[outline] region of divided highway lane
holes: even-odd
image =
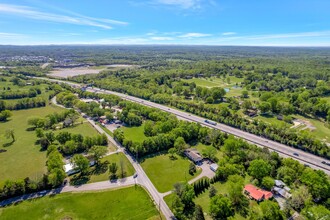
[[[281,156],[286,157],[290,157],[294,159],[315,169],[322,170],[330,176],[330,166],[322,163],[322,161],[330,162],[330,161],[312,154],[302,151],[274,141],[243,131],[239,129],[228,126],[223,124],[217,123],[217,125],[212,125],[204,121],[207,119],[191,114],[175,109],[162,105],[131,96],[124,94],[107,90],[96,88],[88,88],[87,91],[92,92],[100,93],[109,94],[115,95],[127,100],[135,102],[148,106],[156,108],[174,114],[179,117],[188,121],[191,121],[199,123],[204,126],[220,130],[227,133],[244,139],[259,146],[266,147],[274,151],[278,152]],[[71,86],[80,86],[80,84],[75,83],[67,81],[45,78],[40,78],[42,79],[49,80],[54,82],[65,83]]]

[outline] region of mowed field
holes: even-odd
[[[139,142],[141,143],[147,138],[144,133],[144,124],[140,125],[142,126],[134,127],[121,127],[120,130],[121,128],[124,132],[125,138],[126,138],[135,142]]]
[[[110,155],[109,155],[102,158],[99,165],[92,168],[89,174],[90,175],[84,176],[82,179],[79,175],[81,174],[72,175],[70,183],[74,185],[79,185],[83,183],[91,183],[96,182],[105,181],[110,179],[110,175],[109,170],[108,168],[111,163],[116,163],[118,167],[117,174],[118,178],[122,178],[120,176],[121,173],[120,168],[120,163],[124,164],[123,165],[125,176],[126,177],[132,176],[134,174],[135,170],[132,165],[123,153],[118,153]]]
[[[0,123],[0,149],[7,151],[0,153],[0,185],[7,179],[15,180],[27,177],[38,178],[46,171],[45,165],[46,159],[46,152],[40,151],[40,146],[35,144],[37,138],[34,131],[28,131],[29,126],[27,123],[27,118],[31,116],[38,116],[43,117],[50,113],[63,111],[63,109],[55,106],[46,106],[48,107],[30,109],[26,110],[13,111],[13,115],[8,122]],[[4,134],[6,129],[14,129],[16,140],[11,146],[3,146],[12,141],[9,139],[5,139]]]
[[[176,159],[170,159],[169,154],[158,155],[153,157],[147,158],[141,163],[142,168],[143,168],[148,176],[159,192],[165,192],[169,191],[173,189],[173,185],[178,182],[184,182],[188,181],[192,179],[200,174],[201,170],[198,169],[196,173],[193,176],[189,174],[189,165],[191,162],[186,158],[181,157],[176,155]]]
[[[243,79],[232,76],[227,77],[230,79],[229,82],[225,79],[213,77],[207,78],[195,78],[182,80],[189,83],[194,82],[195,82],[197,86],[212,88],[213,87],[218,87],[229,88],[236,85],[236,83],[240,84],[243,80]]]
[[[0,187],[6,179],[14,180],[21,179],[28,177],[35,179],[41,178],[46,169],[45,165],[46,161],[46,152],[40,150],[40,145],[36,145],[37,138],[34,131],[29,131],[29,126],[27,123],[27,119],[32,116],[44,117],[51,113],[64,111],[64,109],[51,105],[45,107],[23,110],[13,111],[13,115],[8,122],[0,123],[0,150],[5,150],[6,152],[0,153]],[[89,136],[93,136],[97,134],[97,131],[88,123],[83,123],[71,128],[66,128],[59,131],[67,131],[78,134]],[[13,129],[16,137],[16,141],[10,145],[11,140],[4,137],[6,129]],[[54,133],[58,133],[58,130]]]
[[[88,220],[92,219],[97,220],[121,220],[132,219],[130,220],[160,219],[159,214],[151,199],[142,187],[137,186],[135,187],[131,187],[108,191],[79,193],[67,193],[61,194],[51,197],[47,196],[47,197],[29,201],[25,201],[18,205],[0,209],[0,219],[5,220],[47,219],[73,219]]]

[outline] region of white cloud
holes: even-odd
[[[207,37],[211,36],[211,34],[199,33],[188,33],[178,36],[181,38],[196,38]]]
[[[59,23],[65,23],[70,24],[90,26],[97,27],[105,29],[110,29],[113,27],[110,25],[125,25],[129,23],[114,20],[98,18],[94,18],[77,14],[74,16],[70,16],[62,14],[57,14],[45,12],[38,11],[33,8],[25,6],[6,4],[0,4],[0,12],[10,14],[27,18],[37,20],[47,21]]]
[[[171,6],[175,6],[179,7],[183,9],[196,9],[201,7],[200,2],[200,0],[156,0],[155,3]]]
[[[236,35],[236,32],[225,32],[223,33],[222,34],[222,35],[227,36],[232,35]]]
[[[10,33],[0,32],[0,38],[7,38],[14,39],[12,38],[18,39],[16,38],[28,37],[25,35],[13,33]]]
[[[156,41],[169,41],[174,40],[174,38],[170,37],[152,37],[149,39]]]

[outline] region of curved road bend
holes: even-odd
[[[136,102],[143,105],[153,107],[176,115],[188,121],[196,122],[201,124],[201,125],[220,130],[227,133],[244,139],[259,146],[268,148],[279,153],[282,157],[289,157],[294,159],[315,169],[322,170],[330,176],[330,166],[322,163],[322,161],[330,162],[330,161],[323,158],[283,144],[249,133],[236,128],[231,127],[223,124],[217,123],[217,125],[211,125],[205,122],[206,119],[198,116],[175,109],[139,98],[120,93],[102,89],[97,88],[88,88],[87,91],[92,92],[115,95],[127,100],[131,101]],[[76,87],[81,86],[80,84],[72,82],[59,80],[55,79],[45,78],[38,78],[54,82],[63,83]],[[299,155],[294,155],[294,153],[297,154]]]
[[[115,152],[124,152],[124,154],[133,166],[136,171],[137,175],[136,179],[133,181],[137,181],[135,183],[139,184],[146,188],[153,200],[156,206],[163,214],[167,219],[175,219],[173,214],[165,202],[162,194],[158,192],[144,171],[140,164],[137,163],[125,150],[122,146],[109,135],[97,124],[93,121],[88,118],[86,119],[100,134],[105,134],[110,142],[116,146],[118,150]],[[92,187],[96,191],[98,186],[100,190],[107,186],[106,182],[95,183]],[[84,191],[84,189],[88,189],[91,187],[90,184],[80,186],[80,191]],[[60,105],[56,102],[56,96],[50,101],[55,105],[65,108],[64,106]],[[129,180],[124,183],[132,186],[132,178],[126,178]],[[71,190],[74,186],[70,186],[70,188],[64,187],[63,191],[67,190]],[[119,184],[122,181],[118,181]]]

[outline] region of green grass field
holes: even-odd
[[[211,88],[212,87],[216,87],[231,88],[236,85],[236,83],[240,84],[243,80],[234,76],[229,76],[230,82],[228,83],[226,78],[225,80],[221,78],[212,77],[208,78],[201,78],[185,79],[181,81],[189,82],[187,83],[195,82],[197,86],[207,87]]]
[[[36,116],[43,117],[51,113],[63,111],[65,109],[51,105],[45,107],[29,109],[25,110],[13,111],[13,115],[8,122],[0,123],[0,149],[7,151],[0,153],[0,187],[6,179],[14,180],[21,179],[28,177],[34,179],[39,179],[46,170],[45,166],[46,160],[46,152],[40,151],[40,145],[36,145],[37,138],[34,131],[28,131],[29,126],[27,123],[27,119],[31,116]],[[71,133],[80,134],[87,136],[93,136],[99,133],[88,123],[84,123],[76,125],[76,126],[55,131],[55,135],[61,131],[67,131]],[[5,129],[13,129],[15,133],[16,141],[10,145],[11,140],[4,137]]]
[[[40,178],[45,171],[46,152],[40,152],[40,146],[35,144],[37,138],[34,131],[26,131],[29,127],[27,123],[27,118],[31,116],[38,116],[43,117],[50,113],[63,111],[63,109],[53,106],[46,106],[48,107],[30,109],[26,110],[13,111],[13,115],[8,122],[0,123],[0,150],[6,150],[6,152],[0,153],[0,185],[7,179],[15,180],[24,178],[28,176],[32,178]],[[4,137],[5,129],[13,129],[17,140],[12,145],[4,147],[3,145],[5,145],[12,141]]]
[[[263,115],[259,115],[253,119],[257,119],[262,121],[266,123],[280,125],[287,125],[291,127],[294,124],[289,124],[281,120],[278,120],[277,117],[270,115],[267,114]]]
[[[101,166],[99,170],[93,170],[94,172],[94,174],[90,176],[88,183],[97,182],[102,181],[109,180],[109,172],[107,168],[108,168],[109,164],[114,162],[117,163],[118,167],[117,176],[121,177],[120,176],[120,161],[124,162],[123,163],[124,170],[126,174],[126,177],[131,176],[135,173],[135,171],[132,165],[123,153],[117,153],[105,157],[101,159],[101,163],[105,165]]]
[[[114,190],[97,192],[75,193],[66,193],[57,195],[53,197],[47,197],[30,201],[25,201],[18,205],[0,209],[0,219],[4,220],[45,219],[78,219],[82,220],[97,219],[103,220],[124,219],[122,220],[130,219],[134,220],[159,219],[159,214],[157,210],[149,196],[142,187],[136,186]]]
[[[21,86],[15,85],[11,82],[10,83],[10,79],[13,77],[3,77],[8,81],[4,82],[0,81],[0,92],[3,91],[7,91],[9,90],[3,90],[3,88],[11,87],[10,88],[12,89],[10,91],[25,91],[30,89],[31,88],[39,87],[41,90],[41,94],[39,95],[37,95],[37,97],[41,97],[47,100],[48,100],[49,96],[50,95],[52,91],[48,91],[45,89],[49,87],[48,86],[47,84],[42,84],[34,86],[32,85]],[[6,98],[5,103],[11,104],[15,104],[19,99],[7,99]]]
[[[212,147],[210,144],[209,146],[201,143],[197,143],[196,145],[193,145],[190,147],[195,148],[202,154],[203,150],[207,149],[208,147]],[[219,149],[218,151],[217,149],[215,157],[220,160],[222,157],[223,159],[223,151],[222,153]]]
[[[69,132],[73,134],[80,134],[84,136],[89,136],[91,137],[96,135],[99,134],[96,130],[97,129],[94,129],[92,125],[86,121],[84,123],[80,124],[76,124],[75,126],[71,127],[64,128],[59,130],[57,130],[53,133],[58,134],[60,132],[65,131]]]
[[[200,170],[197,171],[194,176],[191,176],[188,171],[189,171],[189,166],[190,162],[187,158],[183,158],[177,155],[175,160],[171,160],[169,157],[169,154],[163,154],[159,155],[149,158],[145,159],[141,164],[146,173],[155,186],[159,192],[165,192],[170,191],[175,183],[188,181],[193,178],[197,176],[202,171]]]
[[[317,129],[311,132],[316,138],[317,138],[323,141],[326,141],[330,143],[330,129],[325,126],[324,122],[321,121],[316,119],[311,118],[307,118],[300,115],[293,115],[293,117],[298,118],[309,121],[309,122]]]
[[[144,124],[140,125],[142,126],[136,127],[121,127],[121,128],[124,132],[125,138],[126,138],[133,141],[138,142],[143,142],[146,138],[146,136],[144,134]]]

